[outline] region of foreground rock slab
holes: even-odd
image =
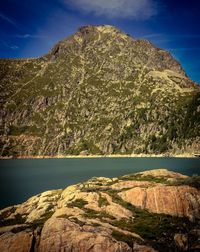
[[[177,216],[190,218],[188,219],[192,220],[200,217],[200,194],[198,190],[194,188],[187,186],[155,186],[151,188],[144,188],[136,187],[126,191],[119,193],[119,195],[123,200],[143,209],[147,209],[155,213],[162,213]]]
[[[70,186],[63,190],[56,190],[48,191],[32,197],[22,204],[5,208],[0,211],[0,252],[6,252],[105,252],[153,252],[158,251],[162,252],[175,251],[193,251],[199,248],[200,230],[200,179],[198,176],[190,177],[169,171],[165,169],[158,169],[145,172],[127,175],[112,179],[106,178],[93,178],[85,182]]]

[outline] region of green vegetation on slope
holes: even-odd
[[[187,152],[191,154],[199,149],[200,116],[199,111],[200,99],[198,86],[187,77],[180,65],[169,53],[155,47],[146,40],[135,40],[114,28],[104,27],[110,31],[105,33],[97,26],[89,26],[80,30],[75,34],[67,39],[60,42],[53,48],[49,54],[37,59],[4,60],[0,58],[0,80],[1,100],[3,109],[1,114],[3,126],[1,130],[0,148],[1,156],[44,155],[53,156],[57,155],[102,154],[134,154],[144,153],[169,154]]]

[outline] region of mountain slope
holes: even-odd
[[[192,153],[200,149],[200,87],[189,79],[180,65],[168,52],[155,47],[149,42],[145,40],[136,40],[111,26],[87,26],[79,29],[77,33],[60,42],[46,55],[37,59],[0,60],[1,100],[2,105],[1,116],[1,156],[67,155],[72,154],[105,154],[160,153],[176,154],[185,152]]]

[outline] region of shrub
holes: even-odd
[[[84,208],[85,205],[89,203],[88,202],[82,199],[76,199],[76,200],[71,202],[70,204],[69,202],[67,206],[70,207],[77,207],[81,209]]]

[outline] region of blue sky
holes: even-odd
[[[174,57],[179,60],[190,78],[200,83],[200,23],[199,19],[200,7],[200,0],[28,0],[24,1],[16,0],[0,0],[0,58],[37,57],[48,52],[56,42],[68,36],[76,31],[80,26],[92,24],[94,25],[107,24],[113,25],[131,35],[135,38],[144,38],[149,40],[158,47],[165,49],[171,52]]]

